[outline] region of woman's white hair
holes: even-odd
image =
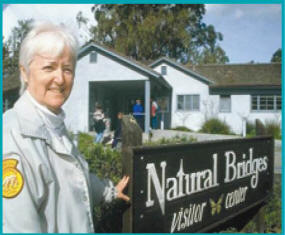
[[[36,22],[33,26],[29,32],[24,39],[21,45],[19,57],[19,65],[24,67],[27,73],[29,73],[29,66],[33,59],[36,54],[40,54],[48,52],[53,51],[55,57],[61,55],[66,46],[69,49],[74,63],[74,68],[76,65],[77,54],[78,46],[78,42],[76,37],[68,28],[63,25],[56,25],[52,23],[48,22]],[[20,76],[21,85],[20,92],[21,96],[26,89],[27,85],[22,76]]]

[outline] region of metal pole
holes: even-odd
[[[147,134],[149,133],[150,127],[150,91],[151,93],[150,88],[150,82],[151,81],[147,80],[145,82],[145,128],[144,132]]]

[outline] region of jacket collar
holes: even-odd
[[[47,141],[51,140],[50,139],[50,136],[44,123],[37,112],[35,107],[29,99],[26,92],[25,92],[14,105],[15,112],[16,112],[19,124],[21,134],[25,136],[26,136],[43,139]]]
[[[69,155],[72,155],[72,153],[68,151],[60,144],[58,144],[58,142],[53,140],[52,137],[49,132],[46,125],[43,121],[38,112],[35,106],[32,102],[28,96],[29,95],[25,92],[14,105],[14,108],[17,115],[20,131],[20,133],[24,136],[36,138],[45,140],[48,145],[55,151],[58,153]],[[73,145],[72,148],[70,149],[73,149]]]

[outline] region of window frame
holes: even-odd
[[[250,104],[251,112],[278,112],[282,110],[282,100],[281,95],[251,95],[251,102]],[[273,109],[268,109],[268,106],[272,104],[269,104],[269,98],[273,98]],[[264,104],[261,104],[261,98],[265,98],[265,109],[261,109],[261,106]],[[280,105],[280,109],[278,109],[278,98],[279,96]],[[254,99],[256,99],[256,104],[254,105],[253,102]],[[253,106],[257,106],[255,107],[257,108],[253,108]]]
[[[199,94],[176,94],[176,111],[183,112],[200,112],[200,106],[201,108],[200,102],[201,98],[200,100],[201,95]],[[183,98],[183,108],[181,109],[178,108],[178,102],[179,96],[182,96]],[[194,96],[198,97],[198,109],[193,109],[194,105],[194,102],[193,97],[196,97]],[[186,96],[190,96],[190,109],[186,109]]]
[[[92,51],[90,54],[89,59],[89,63],[94,64],[98,62],[98,53],[96,51]],[[96,58],[95,60],[93,59]],[[94,56],[96,57],[93,57]]]
[[[231,113],[232,111],[232,104],[231,95],[220,95],[219,98],[219,112],[224,113]],[[221,104],[222,98],[226,98],[225,97],[229,98],[229,110],[222,110]]]
[[[161,68],[161,75],[165,76],[166,74],[167,76],[167,66],[166,65],[162,65]]]

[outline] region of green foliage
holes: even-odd
[[[183,131],[190,132],[194,132],[192,130],[184,126],[177,126],[179,127],[172,128],[172,130]]]
[[[246,124],[246,133],[247,137],[251,137],[256,136],[256,128],[255,123],[247,121]]]
[[[271,135],[276,139],[281,139],[281,131],[279,122],[277,122],[273,120],[267,120],[264,125],[265,133],[267,135]],[[246,126],[247,137],[251,137],[256,136],[256,124],[252,122],[248,122],[247,121]]]
[[[99,178],[103,179],[107,178],[111,180],[116,184],[121,178],[122,172],[121,153],[108,147],[104,146],[101,144],[94,144],[94,137],[85,133],[79,133],[78,138],[78,148],[80,152],[86,159],[89,165],[90,172],[95,173]],[[99,206],[95,206],[94,211],[95,231],[98,232],[121,232],[121,225],[120,223],[122,207],[120,201],[115,201],[110,204],[106,204]]]
[[[18,69],[18,65],[19,57],[20,46],[24,38],[30,29],[33,22],[32,18],[27,20],[20,20],[18,21],[18,25],[12,29],[12,31],[11,36],[7,39],[9,40],[4,40],[4,38],[2,38],[3,42],[3,46],[2,50],[3,54],[3,75],[5,78],[10,76],[15,73]]]
[[[198,57],[197,59],[197,63],[200,64],[224,64],[230,61],[229,60],[229,59],[225,52],[220,46],[216,46],[216,47],[212,49],[210,48],[205,48]]]
[[[282,51],[280,47],[273,55],[271,59],[271,62],[280,63],[281,63],[282,59]]]
[[[266,232],[271,233],[280,233],[281,231],[281,208],[282,210],[281,203],[281,175],[275,175],[275,181],[273,190],[273,194],[271,198],[265,208],[265,218]]]
[[[204,133],[217,134],[232,134],[231,130],[228,124],[216,118],[212,118],[204,122],[200,131],[200,132]]]
[[[183,63],[191,62],[192,63],[197,63],[197,59],[202,51],[209,49],[213,55],[217,47],[220,52],[218,58],[222,57],[227,58],[224,51],[218,46],[218,42],[222,40],[222,34],[215,31],[214,26],[203,23],[202,19],[205,13],[205,5],[201,4],[107,4],[97,4],[92,7],[92,11],[98,24],[89,28],[90,34],[94,40],[118,51],[134,59],[142,61],[152,61],[160,57],[165,56],[175,59]],[[86,24],[84,17],[79,13],[77,18],[78,24]]]
[[[267,135],[271,135],[275,138],[277,139],[281,139],[281,135],[280,124],[277,122],[273,120],[267,120],[265,123],[265,130]]]
[[[92,136],[84,133],[79,133],[78,140],[78,148],[81,154],[83,154],[89,165],[90,172],[95,172],[98,177],[103,178],[109,178],[114,182],[118,182],[121,177],[122,171],[121,157],[121,153],[108,147],[101,144],[95,144]]]
[[[225,230],[219,231],[219,233],[238,233],[238,230],[237,229],[233,227],[230,227]]]

